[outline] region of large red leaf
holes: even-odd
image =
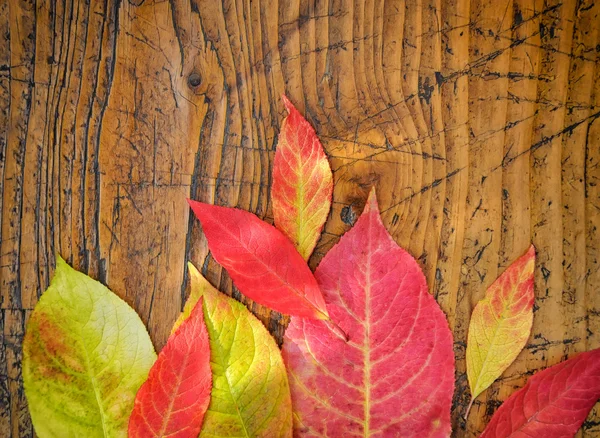
[[[332,172],[321,144],[313,128],[302,116],[287,98],[283,95],[283,102],[289,114],[282,123],[273,165],[273,181],[272,190],[273,212],[275,224],[294,244],[305,260],[309,258],[316,244],[330,209],[333,186]]]
[[[138,437],[142,438],[157,437],[196,438],[200,432],[204,415],[209,404],[212,385],[212,377],[210,365],[210,349],[207,332],[203,317],[202,300],[200,300],[193,310],[190,316],[169,339],[150,371],[148,379],[141,387],[136,396],[134,407],[129,423],[129,437]]]
[[[322,321],[293,318],[285,334],[283,353],[290,379],[296,434],[310,436],[359,436],[446,437],[451,433],[450,412],[454,380],[454,362],[452,336],[444,314],[428,291],[423,273],[414,258],[396,244],[381,222],[374,192],[370,196],[364,211],[354,226],[324,258],[315,274],[324,295],[330,315],[350,337],[347,343],[332,334]]]
[[[526,385],[505,401],[497,411],[481,436],[483,438],[570,437],[574,436],[584,421],[589,411],[600,397],[600,348],[579,355],[537,373],[529,379]]]
[[[203,231],[208,241],[209,247],[216,261],[225,267],[235,284],[242,293],[258,303],[283,313],[304,317],[322,319],[329,319],[322,294],[314,277],[305,261],[288,238],[274,227],[248,212],[238,209],[216,206],[189,200],[190,206],[202,224]]]

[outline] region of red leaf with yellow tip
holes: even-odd
[[[246,296],[258,303],[283,313],[297,316],[320,319],[329,319],[322,294],[312,273],[304,260],[287,237],[274,227],[248,212],[238,209],[222,207],[189,200],[191,208],[200,221],[210,249],[214,257],[228,272],[238,289]]]
[[[588,352],[582,353],[568,360],[537,373],[528,380],[527,384],[504,402],[495,414],[481,436],[483,438],[573,437],[581,426],[593,406],[600,397],[600,348]]]
[[[484,298],[478,303],[473,311],[469,328],[466,355],[467,373],[472,397],[471,402],[500,376],[516,358],[525,345],[530,335],[533,318],[535,249],[532,244],[527,252],[510,266],[505,271],[488,289]]]
[[[304,259],[309,258],[317,242],[330,209],[333,186],[332,172],[321,144],[313,128],[302,116],[287,98],[283,95],[283,102],[289,114],[282,122],[273,167],[273,182],[272,189],[273,211],[275,224],[294,244]]]
[[[150,371],[148,379],[141,387],[136,396],[134,407],[129,422],[129,437],[157,437],[196,438],[200,432],[204,416],[209,404],[212,385],[212,377],[210,365],[210,350],[208,336],[203,317],[202,301],[200,300],[189,316],[169,339]]]
[[[428,292],[425,278],[415,259],[395,243],[382,224],[373,191],[363,212],[354,226],[324,258],[315,274],[327,302],[330,315],[350,337],[347,343],[331,333],[323,321],[293,318],[285,334],[283,350],[291,387],[296,435],[360,437],[367,436],[448,437],[451,431],[450,412],[454,383],[454,361],[452,337],[446,318],[434,299]]]

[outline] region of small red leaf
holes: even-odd
[[[201,429],[203,418],[209,404],[212,385],[212,377],[210,365],[210,350],[207,332],[203,317],[202,301],[200,300],[193,310],[190,316],[169,339],[149,373],[148,379],[141,387],[136,396],[134,407],[129,423],[129,437],[174,437],[178,438],[197,437]]]
[[[211,205],[189,200],[189,204],[201,223],[213,256],[227,271],[240,291],[251,299],[258,303],[283,313],[297,316],[320,319],[329,319],[322,294],[314,277],[305,261],[288,238],[277,229],[250,213],[242,210]]]
[[[504,402],[495,414],[480,438],[490,438],[573,437],[584,421],[588,413],[600,397],[600,349],[590,351],[582,353],[572,358],[537,373],[528,380],[527,384]]]
[[[283,354],[287,367],[292,395],[296,435],[360,437],[367,436],[446,437],[450,435],[450,410],[454,384],[454,361],[452,337],[444,314],[428,291],[424,275],[414,258],[396,244],[381,222],[376,200],[373,191],[361,216],[353,227],[325,257],[317,269],[315,275],[325,296],[331,317],[350,336],[347,343],[335,336],[323,321],[293,318],[285,334]]]

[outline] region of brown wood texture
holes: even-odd
[[[21,348],[26,320],[49,281],[57,252],[79,269],[102,281],[134,307],[146,323],[157,349],[162,347],[186,296],[185,262],[192,259],[221,290],[232,292],[231,281],[209,256],[198,222],[190,216],[185,197],[247,209],[269,220],[271,167],[278,129],[285,114],[280,97],[285,92],[316,129],[329,155],[335,178],[334,205],[312,263],[312,267],[359,215],[371,184],[377,187],[385,223],[397,241],[419,259],[434,295],[446,313],[454,333],[457,368],[453,414],[454,436],[476,436],[501,402],[532,373],[580,351],[600,347],[600,2],[589,0],[263,0],[121,0],[0,0],[0,191],[1,195],[0,268],[0,435],[24,438],[33,434],[21,381]],[[464,357],[469,314],[488,286],[532,240],[537,248],[535,325],[527,347],[499,381],[477,399],[467,424],[462,418],[469,398]],[[286,320],[248,302],[278,338]],[[600,436],[600,408],[598,404],[584,425],[580,436]]]

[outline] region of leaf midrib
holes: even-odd
[[[104,437],[108,437],[107,427],[106,422],[106,415],[103,409],[101,395],[96,383],[96,377],[92,371],[92,367],[86,345],[83,340],[83,336],[80,331],[79,336],[81,344],[85,353],[86,364],[87,372],[89,378],[94,392],[98,408],[100,414]]]
[[[88,316],[88,319],[85,324],[81,325],[76,332],[78,340],[79,341],[85,356],[86,366],[86,373],[90,381],[95,396],[96,402],[100,416],[104,437],[108,438],[109,436],[107,429],[107,421],[106,414],[103,409],[101,393],[96,382],[96,376],[93,372],[93,368],[91,363],[90,358],[83,335],[83,329],[89,322],[94,311],[94,306],[95,304],[92,297],[90,296],[92,303],[92,308]],[[53,308],[50,306],[50,311],[56,316]],[[59,295],[60,299],[64,301],[63,297]],[[102,342],[102,337],[99,342]]]
[[[364,331],[365,355],[365,362],[364,366],[365,374],[365,383],[364,432],[364,436],[367,437],[370,435],[370,415],[371,393],[371,383],[370,379],[371,367],[370,355],[371,351],[370,338],[370,318],[371,308],[370,304],[371,294],[371,273],[372,239],[372,224],[370,220],[369,224],[367,248],[367,257],[365,277],[366,278],[365,291],[365,327]]]
[[[498,333],[505,324],[508,321],[514,317],[504,318],[503,315],[507,311],[511,304],[510,300],[502,300],[503,306],[499,316],[501,317],[496,317],[491,300],[486,297],[485,299],[489,301],[486,304],[492,309],[492,313],[496,318],[496,322],[493,335],[484,359],[482,360],[480,369],[473,387],[475,391],[478,388],[481,378],[487,368],[489,363],[488,360],[490,355],[493,348],[496,344],[496,340]],[[473,399],[480,395],[486,388],[482,388],[476,396],[472,394]]]
[[[497,335],[500,329],[502,321],[497,319],[492,338],[485,356],[481,363],[481,367],[479,370],[475,383],[474,382],[472,393],[473,391],[472,398],[474,399],[482,393],[485,388],[477,392],[477,391],[481,377],[483,374],[483,370],[486,368],[489,356],[492,349],[495,344]],[[489,304],[491,307],[491,302]]]
[[[181,385],[184,371],[187,367],[189,360],[190,352],[189,354],[189,350],[185,355],[185,357],[179,373],[177,375],[177,380],[175,386],[176,390],[172,391],[170,399],[168,408],[163,418],[163,422],[161,428],[159,432],[158,437],[163,437],[166,431],[167,426],[170,420],[172,414],[174,404],[178,394],[179,394],[179,389]]]
[[[298,250],[306,260],[310,255],[305,253],[309,250],[303,247],[304,243],[310,236],[304,231],[310,217],[314,216],[315,212],[310,216],[305,213],[308,207],[317,196],[313,197],[309,202],[305,202],[306,198],[305,186],[312,177],[318,166],[313,167],[308,178],[304,179],[304,170],[305,164],[310,161],[308,159],[303,163],[301,151],[297,152],[297,162],[298,166],[295,172],[301,184],[296,184],[296,204],[298,212],[297,219],[297,230],[296,241],[298,246]],[[311,149],[311,157],[313,151]]]

